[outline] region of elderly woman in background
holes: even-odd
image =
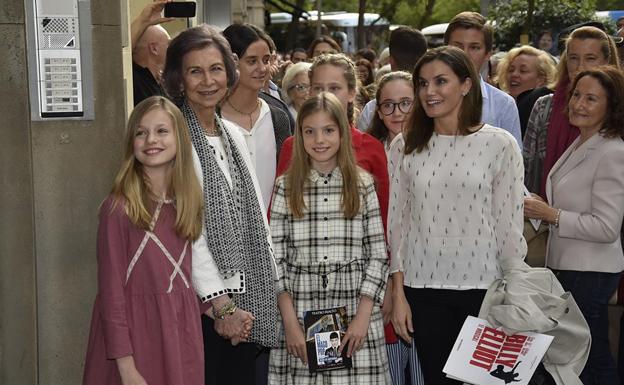
[[[287,105],[290,112],[294,119],[296,120],[299,110],[304,101],[307,99],[310,86],[310,82],[308,72],[311,66],[311,63],[305,62],[302,61],[290,66],[287,70],[282,80],[282,98]]]
[[[522,135],[524,136],[528,119],[531,113],[533,106],[539,97],[553,93],[553,90],[556,70],[555,63],[550,55],[545,52],[530,46],[526,45],[510,50],[507,54],[499,63],[497,73],[497,81],[501,89],[511,95],[516,101],[518,107],[521,124]]]
[[[617,287],[624,263],[620,234],[624,212],[624,127],[624,76],[616,67],[582,71],[575,80],[569,98],[567,111],[570,123],[579,129],[580,135],[562,155],[549,172],[546,187],[548,203],[538,198],[525,198],[525,215],[530,218],[540,219],[551,224],[548,246],[547,265],[554,270],[564,289],[571,292],[590,328],[592,340],[589,357],[581,378],[584,384],[619,384],[618,375],[609,349],[607,304]]]
[[[258,181],[243,137],[236,126],[220,118],[216,112],[218,105],[237,81],[236,65],[227,40],[215,28],[204,25],[183,31],[171,43],[168,49],[164,76],[166,89],[170,97],[180,106],[190,131],[193,148],[193,159],[197,175],[203,190],[203,226],[201,238],[193,244],[192,280],[201,301],[213,304],[202,318],[205,350],[205,372],[206,384],[256,384],[257,371],[266,373],[269,364],[258,362],[259,353],[265,348],[278,346],[278,319],[274,261],[266,213]]]

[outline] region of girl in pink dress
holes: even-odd
[[[97,240],[98,292],[94,306],[83,383],[109,385],[203,385],[204,381],[202,336],[198,301],[191,283],[191,242],[199,237],[201,229],[201,190],[194,172],[189,134],[182,113],[164,97],[154,96],[138,104],[131,114],[125,139],[125,154],[111,193],[100,208]]]

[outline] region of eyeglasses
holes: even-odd
[[[399,111],[405,114],[409,113],[413,104],[413,100],[407,99],[398,102],[384,102],[379,105],[379,109],[382,114],[387,116],[394,113],[396,107],[398,107]]]
[[[304,92],[308,92],[308,91],[310,87],[308,84],[300,83],[298,84],[296,84],[289,87],[289,91],[294,89],[298,92],[302,93]]]

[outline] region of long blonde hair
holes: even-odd
[[[357,215],[360,209],[360,200],[359,189],[361,185],[359,175],[360,171],[356,162],[351,140],[350,127],[343,108],[336,96],[327,92],[322,92],[306,100],[299,111],[294,138],[294,145],[292,161],[285,175],[287,202],[294,217],[299,218],[303,217],[306,206],[304,200],[304,191],[308,186],[308,179],[311,169],[309,156],[304,148],[302,126],[303,120],[309,116],[320,111],[327,112],[339,127],[340,145],[337,154],[337,163],[343,177],[342,192],[342,206],[345,217],[350,219]]]
[[[145,175],[142,164],[136,158],[134,154],[134,145],[135,133],[142,118],[149,112],[156,109],[160,109],[166,112],[171,118],[175,132],[177,153],[172,163],[172,174],[167,191],[176,200],[176,214],[175,229],[177,234],[184,238],[194,240],[198,238],[201,232],[202,224],[202,192],[195,174],[192,156],[192,147],[187,125],[181,112],[173,103],[161,96],[154,96],[144,100],[135,107],[130,116],[127,127],[125,138],[125,150],[121,166],[115,178],[111,193],[114,199],[112,208],[119,204],[123,204],[126,213],[133,224],[142,229],[149,230],[152,217],[150,210],[154,203],[147,175]]]

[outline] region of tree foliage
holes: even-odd
[[[375,0],[377,1],[366,1],[366,11],[379,14],[392,24],[410,25],[417,28],[425,12],[427,3],[432,1],[424,0]],[[479,0],[455,0],[451,1],[443,0],[436,0],[431,13],[425,20],[421,27],[433,24],[448,22],[455,14],[464,11],[480,11],[480,4]],[[322,7],[325,12],[335,11],[358,12],[359,0],[322,0]],[[310,0],[306,0],[303,6],[307,11],[316,9],[316,1]],[[267,3],[267,10],[270,12],[278,12],[279,10]],[[294,4],[295,0],[288,0],[290,2]],[[619,1],[617,0],[602,0],[605,1]]]
[[[596,9],[601,10],[623,10],[624,8],[624,0],[597,0],[596,5]]]
[[[595,19],[596,4],[595,0],[536,0],[531,25],[529,30],[530,40],[535,41],[542,30],[550,30],[555,35],[568,26]],[[527,15],[527,0],[499,0],[489,11],[489,18],[494,25],[495,41],[500,50],[509,50],[519,43],[519,38],[524,26]]]
[[[431,14],[427,14],[427,5],[432,3],[426,0],[385,0],[381,2],[378,12],[384,17],[389,20],[394,24],[408,25],[413,27],[422,28],[429,25],[448,22],[458,13],[464,11],[480,11],[480,5],[479,0],[435,1]]]

